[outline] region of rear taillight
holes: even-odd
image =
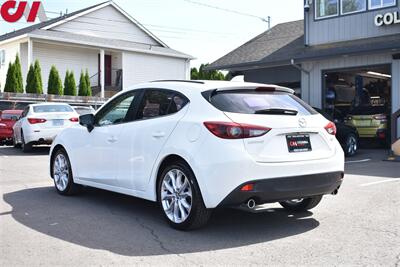
[[[378,114],[380,115],[374,115],[373,118],[375,120],[379,120],[385,122],[387,121],[387,116],[383,114]]]
[[[28,118],[28,122],[31,124],[36,124],[45,123],[46,121],[46,119],[38,118]]]
[[[72,122],[79,122],[79,118],[74,117],[72,118],[68,119]]]
[[[204,124],[208,130],[216,136],[225,139],[238,139],[258,137],[264,135],[269,132],[271,128],[252,125],[245,124],[241,124],[230,122],[204,122]]]
[[[332,122],[330,122],[324,127],[328,133],[332,135],[336,135],[337,131],[336,125]]]

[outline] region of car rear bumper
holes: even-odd
[[[51,144],[52,142],[59,133],[65,129],[63,128],[55,128],[53,129],[46,129],[34,130],[33,132],[27,133],[24,132],[24,136],[25,140],[26,143],[30,143],[30,142],[42,144]]]
[[[293,199],[309,197],[319,195],[331,194],[339,188],[342,182],[344,176],[344,172],[328,172],[330,173],[325,173],[306,175],[287,177],[271,178],[253,181],[249,181],[240,185],[227,196],[218,206],[237,206],[247,202],[250,199],[254,199],[257,204],[269,203]],[[249,191],[241,191],[241,187],[248,184],[253,184],[253,190]]]

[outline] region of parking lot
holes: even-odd
[[[42,265],[157,265],[161,266],[180,265],[365,265],[400,266],[400,163],[384,162],[386,152],[382,150],[361,150],[356,157],[347,159],[345,181],[338,195],[325,197],[320,205],[311,212],[290,215],[277,205],[269,205],[270,209],[263,213],[253,214],[236,210],[216,210],[208,226],[200,230],[189,232],[180,232],[169,228],[163,220],[156,204],[131,197],[89,188],[78,196],[64,197],[57,194],[48,173],[48,148],[36,148],[32,153],[24,154],[19,150],[9,147],[0,147],[0,189],[2,196],[0,203],[0,266],[27,265],[31,266]]]

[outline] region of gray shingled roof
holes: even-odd
[[[304,24],[303,19],[299,21],[296,21],[279,24],[261,34],[209,65],[206,69],[228,69],[236,65],[249,64],[267,60],[279,60],[282,55],[286,53],[285,47],[291,48],[287,50],[297,49],[299,45],[304,46],[303,40],[304,30]]]
[[[80,10],[52,19],[32,25],[32,26],[27,27],[11,32],[5,34],[0,36],[0,41],[6,40],[15,37],[29,33],[35,30],[43,28],[52,24],[68,18],[76,15],[82,12],[84,12],[91,9],[104,4],[110,1],[107,1],[100,3]]]
[[[345,41],[311,46],[304,46],[304,38],[303,21],[296,21],[280,24],[265,32],[236,49],[209,65],[206,70],[243,70],[253,68],[274,66],[287,65],[291,64],[291,59],[293,59],[298,63],[303,61],[347,55],[366,54],[388,51],[395,53],[396,51],[400,52],[400,35],[398,34]]]

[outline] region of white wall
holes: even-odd
[[[159,45],[153,38],[139,28],[112,6],[108,6],[77,18],[54,28],[51,30],[64,31],[79,34],[104,38],[124,40],[155,45]]]
[[[135,53],[127,52],[123,52],[123,82],[124,90],[135,84],[154,80],[171,79],[186,79],[187,74],[187,70],[188,64],[186,63],[186,59],[181,59],[169,57]]]
[[[20,51],[20,46],[19,42],[11,42],[6,44],[0,45],[0,50],[5,50],[5,64],[0,66],[0,77],[1,91],[4,91],[4,89],[6,78],[9,63],[15,61],[16,54],[21,52]]]
[[[51,66],[55,65],[60,75],[62,82],[64,82],[65,74],[67,70],[73,70],[77,86],[79,83],[79,77],[82,69],[84,71],[88,69],[90,77],[98,72],[98,57],[99,51],[94,49],[90,49],[57,45],[35,42],[33,42],[33,61],[39,59],[42,71],[43,89],[45,94],[47,91],[47,86],[48,78]],[[91,86],[97,86],[97,78],[91,80]]]

